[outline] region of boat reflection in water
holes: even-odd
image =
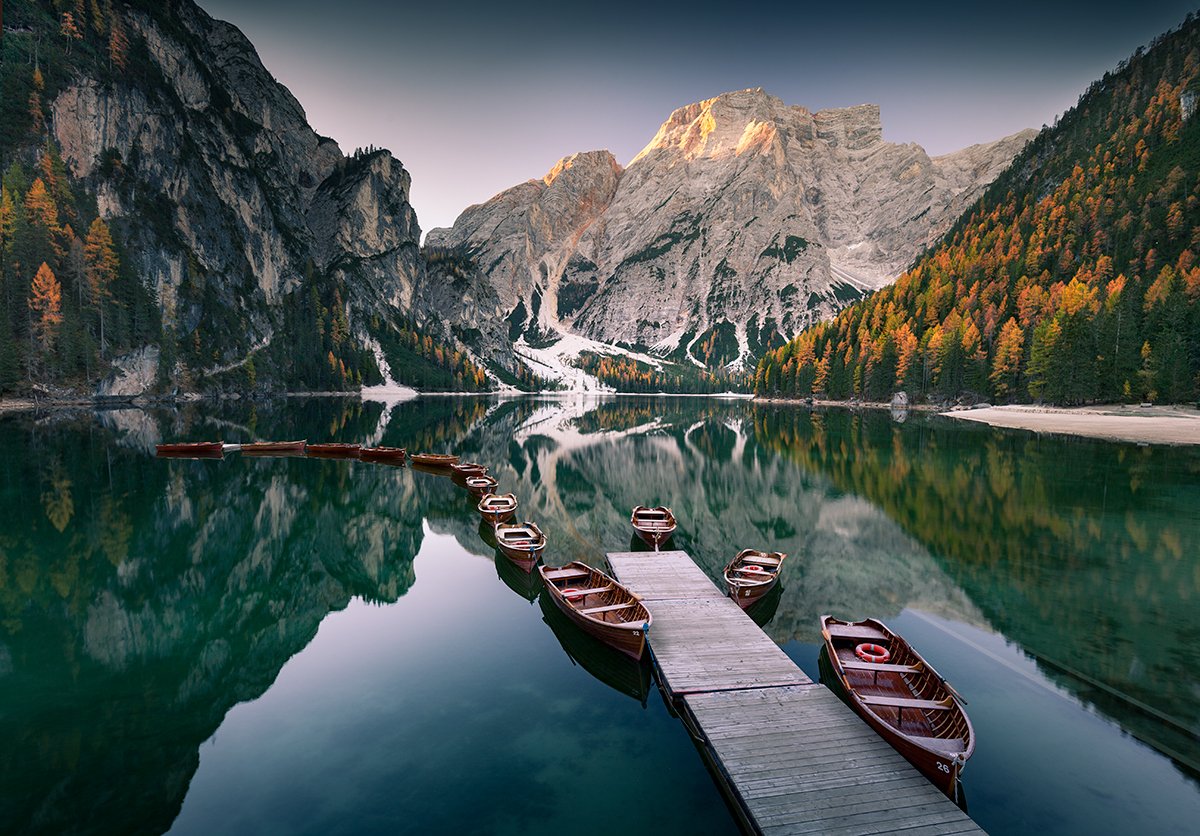
[[[543,588],[541,576],[537,571],[526,571],[521,565],[509,558],[497,548],[494,560],[498,578],[511,590],[531,603],[536,599]],[[485,525],[490,529],[490,524],[482,523],[481,530]]]
[[[540,597],[539,602],[544,621],[549,627],[570,659],[597,679],[617,691],[635,699],[645,707],[652,685],[651,669],[647,659],[635,660],[587,634],[563,614],[547,594]]]
[[[761,598],[746,608],[745,612],[761,629],[771,622],[779,608],[784,588],[782,582],[775,584],[773,588]]]

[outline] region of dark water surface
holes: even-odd
[[[816,679],[820,614],[881,618],[906,636],[966,696],[979,743],[963,780],[970,813],[989,833],[1193,833],[1200,818],[1200,451],[1035,436],[917,415],[900,424],[885,413],[824,412],[697,399],[554,401],[429,398],[392,406],[331,399],[194,407],[179,411],[4,417],[0,428],[0,832],[18,834],[652,833],[736,833],[735,824],[681,723],[671,717],[647,672],[578,635],[537,601],[537,587],[484,543],[470,497],[448,479],[404,468],[317,459],[160,460],[152,452],[159,439],[292,439],[359,441],[461,453],[484,462],[551,538],[546,562],[602,561],[603,552],[629,548],[629,507],[667,502],[681,521],[676,540],[713,576],[743,546],[787,551],[782,593],[766,631]]]

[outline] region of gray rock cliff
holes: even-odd
[[[428,241],[469,248],[510,320],[541,340],[558,332],[681,354],[715,366],[714,357],[701,355],[696,346],[715,334],[730,343],[720,361],[746,362],[773,340],[790,335],[898,276],[922,249],[936,240],[1033,135],[1032,130],[932,159],[917,145],[884,142],[878,106],[866,105],[814,113],[754,89],[729,93],[675,110],[646,147],[623,170],[608,152],[599,151],[565,157],[544,179],[528,181],[464,211],[451,229],[431,230]]]

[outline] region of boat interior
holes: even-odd
[[[931,673],[906,642],[869,625],[828,623],[826,627],[831,637],[834,652],[849,685],[880,720],[927,747],[955,755],[966,747],[967,726],[965,718],[939,678]],[[887,649],[891,657],[885,663],[866,662],[856,655],[856,647],[863,643],[876,644]]]

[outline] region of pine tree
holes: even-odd
[[[100,328],[99,343],[102,360],[107,346],[105,332],[105,311],[111,296],[111,287],[118,274],[119,264],[114,248],[111,234],[107,225],[98,217],[90,226],[84,250],[85,272],[89,290],[90,302],[98,309]]]
[[[48,264],[43,262],[31,284],[28,306],[33,314],[32,333],[36,338],[44,354],[50,354],[62,322],[62,309],[61,286]]]

